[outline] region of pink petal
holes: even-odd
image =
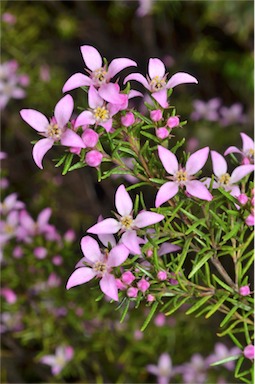
[[[108,246],[109,243],[112,247],[116,246],[116,241],[113,235],[111,234],[99,234],[98,237],[99,239],[105,247],[109,247]]]
[[[141,251],[139,245],[139,238],[134,230],[133,230],[125,232],[122,236],[121,239],[121,240],[126,247],[134,254],[141,254]]]
[[[129,250],[128,249],[125,245],[121,244],[118,245],[112,248],[108,255],[108,259],[107,264],[109,267],[116,267],[122,264],[127,258],[129,254]]]
[[[133,66],[137,67],[137,63],[135,61],[125,58],[119,58],[112,60],[110,64],[109,63],[107,78],[109,80],[113,77],[119,72],[125,68]]]
[[[155,92],[154,92],[151,94],[154,99],[159,103],[162,108],[166,108],[168,107],[167,96],[167,91],[166,89],[162,89],[162,90]]]
[[[164,243],[160,246],[160,247],[158,251],[158,256],[160,256],[170,253],[175,252],[182,249],[178,246],[167,242]]]
[[[167,84],[167,88],[173,88],[178,85],[188,83],[198,83],[198,80],[194,77],[184,72],[179,72],[175,74],[169,79],[169,80]]]
[[[52,212],[51,208],[46,208],[42,210],[38,216],[37,221],[37,225],[38,223],[39,228],[41,228],[45,227],[46,224],[48,224],[48,222],[52,213]]]
[[[104,102],[102,98],[100,96],[98,92],[94,86],[90,86],[88,93],[88,102],[90,107],[94,109],[95,108],[99,106],[100,108],[104,103]]]
[[[164,77],[165,73],[165,66],[163,62],[160,59],[156,58],[152,58],[149,60],[148,69],[148,73],[150,78],[152,79],[157,76],[161,78]]]
[[[106,273],[100,281],[99,284],[101,289],[103,293],[110,297],[112,299],[116,301],[118,301],[118,291],[116,281],[113,275]]]
[[[119,89],[120,88],[115,86],[118,84],[111,83],[107,83],[109,84],[104,84],[99,88],[98,93],[104,100],[113,104],[122,104],[125,100],[127,96],[128,95],[121,94]]]
[[[56,357],[53,355],[45,355],[47,356],[43,356],[40,360],[41,363],[51,366],[54,366],[56,363]]]
[[[20,223],[22,227],[26,229],[26,231],[30,232],[34,230],[35,226],[35,222],[34,221],[26,211],[22,211],[20,215]]]
[[[12,97],[17,99],[21,99],[25,97],[26,96],[26,92],[21,88],[17,87],[15,87],[12,92]]]
[[[160,221],[162,221],[164,219],[164,215],[153,212],[145,211],[139,213],[134,221],[134,225],[139,228],[143,228],[150,225],[157,223]]]
[[[67,92],[76,88],[84,86],[90,86],[93,82],[91,78],[81,73],[76,73],[70,77],[66,82],[63,87],[62,91],[65,92]]]
[[[186,166],[186,170],[188,174],[189,175],[193,175],[199,171],[205,164],[207,160],[209,153],[209,147],[205,147],[195,152],[191,155],[187,161]]]
[[[22,119],[38,132],[45,132],[49,123],[49,122],[45,115],[44,116],[41,112],[31,109],[22,109],[20,112]]]
[[[86,45],[80,47],[83,58],[84,61],[87,67],[92,71],[101,68],[103,63],[102,58],[97,49],[92,46]]]
[[[219,177],[224,174],[227,173],[227,163],[226,161],[222,155],[215,151],[211,151],[212,162],[213,170],[214,174],[218,177]]]
[[[45,138],[40,140],[34,145],[32,154],[33,156],[33,158],[36,164],[39,168],[43,169],[42,162],[43,158],[47,152],[54,144],[54,140],[50,138]]]
[[[225,156],[231,153],[242,153],[238,148],[234,146],[230,146],[224,153],[224,157]]]
[[[85,148],[85,145],[83,141],[79,135],[70,129],[66,129],[66,130],[62,135],[60,140],[61,144],[65,146],[72,147]]]
[[[230,182],[231,184],[235,183],[239,181],[244,177],[250,173],[254,171],[254,165],[241,165],[234,169],[231,175]]]
[[[105,128],[106,131],[109,132],[110,132],[110,131],[112,128],[112,119],[110,119],[104,123],[101,123],[100,125]]]
[[[54,115],[59,126],[59,127],[63,128],[69,121],[73,112],[74,104],[73,98],[69,95],[68,94],[61,98],[55,107],[54,114]]]
[[[242,139],[243,145],[243,152],[247,152],[251,149],[254,149],[254,142],[249,136],[244,133],[240,133]]]
[[[234,184],[231,188],[230,194],[235,197],[237,198],[241,193],[239,186],[235,185]],[[238,207],[239,210],[239,206],[237,205],[235,206]]]
[[[98,244],[96,240],[89,236],[86,236],[82,238],[81,243],[81,248],[84,255],[88,260],[94,263],[102,260],[102,255]]]
[[[133,208],[133,203],[130,197],[130,196],[126,190],[124,185],[120,185],[117,190],[115,196],[115,205],[117,209],[117,211],[121,216],[125,216],[130,215]]]
[[[140,82],[145,88],[149,90],[150,88],[150,86],[147,80],[144,76],[139,73],[133,73],[129,75],[124,79],[123,84],[125,84],[129,81],[134,80]]]
[[[176,156],[169,150],[162,146],[158,146],[158,151],[159,157],[165,169],[170,175],[174,175],[178,170],[178,162]]]
[[[156,197],[155,206],[158,207],[160,206],[167,201],[177,194],[178,192],[179,187],[177,183],[173,182],[167,182],[161,186],[157,193]]]
[[[105,219],[99,223],[96,224],[87,230],[88,233],[97,234],[113,234],[118,232],[121,227],[121,225],[117,220],[112,218],[107,218],[109,219]]]
[[[197,180],[194,180],[186,182],[186,191],[191,195],[195,197],[199,198],[203,200],[211,201],[213,198],[213,197],[203,183]]]
[[[76,269],[69,278],[67,282],[66,289],[69,289],[75,286],[80,285],[89,281],[94,277],[96,276],[96,272],[91,268],[87,267],[82,267]]]
[[[95,120],[96,121],[92,112],[90,111],[83,111],[77,118],[75,122],[75,123],[74,127],[77,128],[81,126],[91,124],[95,124]]]

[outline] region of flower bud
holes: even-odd
[[[127,291],[127,296],[131,298],[136,298],[138,294],[138,289],[134,287],[130,287]]]
[[[126,287],[121,280],[122,279],[116,278],[118,279],[115,279],[116,284],[118,289],[123,290],[126,288]]]
[[[171,116],[167,121],[167,126],[172,129],[173,128],[177,127],[178,125],[179,127],[180,122],[179,118],[176,116]]]
[[[37,259],[44,259],[46,257],[47,253],[47,249],[43,247],[36,247],[34,250],[34,254]]]
[[[127,271],[123,273],[121,277],[121,279],[124,284],[128,284],[128,285],[132,284],[132,283],[135,279],[135,277],[132,272],[128,271]]]
[[[243,352],[245,357],[252,360],[254,359],[255,351],[254,345],[251,344],[245,347]]]
[[[239,288],[239,291],[240,295],[245,296],[250,295],[251,291],[250,293],[250,289],[248,285],[244,286],[243,286]]]
[[[55,255],[52,259],[53,264],[57,266],[61,265],[63,263],[63,259],[62,256],[58,255]]]
[[[150,113],[150,118],[155,122],[157,122],[161,120],[163,116],[162,111],[160,110],[152,110]]]
[[[248,195],[242,194],[240,194],[237,198],[240,203],[240,204],[245,205],[248,201],[249,200],[247,196]]]
[[[100,165],[102,160],[103,156],[100,152],[96,150],[91,150],[93,151],[88,152],[85,157],[85,160],[88,165],[92,167],[96,167]]]
[[[142,292],[144,292],[150,287],[150,283],[143,278],[143,279],[140,280],[137,284],[138,289]]]
[[[155,318],[154,320],[154,324],[158,327],[162,327],[165,323],[166,322],[166,318],[164,314],[163,313],[159,313]]]
[[[81,137],[83,141],[86,146],[86,147],[93,148],[95,147],[98,141],[99,135],[93,130],[89,128],[86,128]]]
[[[151,294],[148,294],[147,299],[148,302],[152,302],[155,301],[155,296]]]
[[[156,135],[158,138],[163,140],[164,139],[168,137],[169,136],[169,132],[168,131],[165,127],[161,127],[161,128],[156,129]]]
[[[252,213],[245,219],[245,223],[249,226],[254,226],[254,214]]]
[[[157,278],[161,281],[163,281],[167,279],[167,272],[165,271],[159,271],[157,275]]]
[[[123,126],[128,127],[134,124],[135,120],[134,114],[132,112],[128,112],[126,115],[121,117],[121,121],[122,125],[125,125]]]

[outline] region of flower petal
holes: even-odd
[[[150,86],[147,80],[142,74],[138,73],[133,73],[129,75],[124,79],[123,84],[125,84],[129,81],[134,80],[140,82],[145,88],[149,90],[150,88]]]
[[[166,242],[162,244],[159,248],[158,252],[158,256],[160,256],[170,253],[175,252],[182,249],[180,248],[182,247],[177,246],[177,245]]]
[[[136,227],[141,228],[143,228],[156,223],[163,220],[164,219],[164,215],[153,212],[145,211],[143,211],[138,214],[133,223]]]
[[[169,80],[167,84],[167,88],[173,88],[178,85],[188,83],[198,83],[198,80],[194,77],[184,72],[179,72],[175,74],[174,74]]]
[[[118,232],[121,227],[121,224],[116,219],[110,218],[106,218],[108,219],[105,219],[99,223],[96,224],[87,230],[88,233],[97,234],[113,234]]]
[[[122,243],[134,254],[141,254],[141,251],[139,245],[139,238],[134,230],[132,230],[124,233],[121,238]]]
[[[103,293],[110,297],[112,299],[116,301],[118,301],[118,291],[116,281],[113,275],[106,273],[100,281],[99,284],[101,289]]]
[[[52,213],[52,212],[51,208],[46,208],[42,210],[38,216],[37,220],[37,224],[39,228],[43,228],[48,224],[50,217]]]
[[[122,104],[125,100],[127,96],[123,94],[120,93],[120,90],[117,84],[113,83],[107,83],[109,84],[104,84],[99,88],[98,92],[99,96],[103,98],[104,100],[113,104]]]
[[[160,206],[167,201],[177,194],[178,192],[179,187],[177,183],[173,182],[167,182],[161,186],[157,193],[156,198],[155,204],[156,208]]]
[[[39,168],[43,169],[42,162],[43,158],[47,152],[54,144],[54,140],[50,138],[45,138],[40,140],[34,145],[32,153],[34,161]]]
[[[160,59],[156,58],[150,58],[148,65],[148,72],[150,79],[153,79],[155,77],[163,78],[165,74],[165,66],[163,62]]]
[[[72,147],[84,148],[86,147],[83,141],[79,135],[70,129],[66,129],[66,130],[62,135],[60,140],[61,144],[65,146]]]
[[[115,195],[115,204],[117,211],[121,216],[125,216],[130,215],[131,212],[133,208],[133,203],[131,198],[130,197],[130,196],[126,190],[124,185],[123,184],[118,187],[118,188]]]
[[[211,201],[214,198],[203,183],[197,180],[192,180],[187,182],[186,183],[186,191],[191,195],[195,197],[199,198],[203,200]]]
[[[251,148],[253,151],[254,147],[254,142],[248,135],[244,133],[240,133],[242,139],[243,145],[243,152],[248,152]]]
[[[227,163],[223,156],[217,152],[215,151],[211,151],[212,165],[214,174],[218,177],[219,177],[224,174],[227,173]]]
[[[91,78],[81,73],[75,73],[67,80],[62,89],[62,92],[67,92],[74,89],[84,86],[90,86],[93,82]]]
[[[81,240],[81,248],[84,255],[88,260],[94,263],[95,262],[100,261],[104,258],[103,257],[98,244],[96,240],[89,236],[84,236]]]
[[[78,268],[72,273],[67,282],[66,289],[69,289],[75,286],[80,285],[89,281],[94,277],[96,276],[96,272],[91,268],[87,267],[80,267],[82,268]]]
[[[96,121],[92,112],[90,111],[83,111],[76,119],[74,127],[77,128],[84,125],[91,124],[95,124],[95,120]]]
[[[108,69],[107,78],[109,80],[113,77],[119,72],[125,68],[133,66],[137,67],[137,63],[134,61],[130,59],[126,58],[116,58],[118,59],[113,59],[109,65]]]
[[[84,61],[87,67],[92,71],[101,68],[103,63],[102,58],[100,54],[97,49],[92,46],[86,45],[80,47],[83,58]]]
[[[165,169],[170,175],[174,175],[178,170],[178,161],[175,155],[169,150],[162,146],[158,146],[158,151],[159,157]]]
[[[254,165],[241,165],[234,169],[232,173],[230,178],[230,182],[231,184],[235,183],[239,181],[244,177],[250,173],[254,171]]]
[[[104,103],[103,99],[100,96],[98,92],[94,86],[90,86],[88,93],[88,101],[90,108],[94,108],[93,109],[97,107],[101,107]]]
[[[129,254],[129,251],[127,247],[123,244],[120,244],[112,248],[108,255],[108,258],[107,265],[111,267],[116,267],[122,264],[127,258]]]
[[[234,146],[230,146],[224,153],[224,157],[225,156],[231,153],[242,153],[238,148]]]
[[[40,112],[36,110],[30,109],[22,109],[20,112],[22,119],[38,132],[45,132],[49,123],[49,122],[45,115],[44,115]]]
[[[72,99],[71,95],[67,94],[62,98],[59,101],[55,106],[54,115],[59,126],[59,127],[63,128],[69,121],[73,112],[74,104],[73,97]]]
[[[155,92],[154,92],[151,94],[154,99],[159,103],[162,108],[166,108],[168,107],[167,96],[167,91],[166,89],[162,89],[162,90]]]
[[[188,174],[189,175],[193,175],[199,171],[205,164],[207,160],[209,153],[209,147],[205,147],[193,153],[188,159],[186,165],[186,170]]]

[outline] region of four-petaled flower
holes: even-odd
[[[224,157],[225,156],[231,153],[238,153],[242,155],[243,157],[243,164],[255,163],[254,162],[254,142],[249,136],[244,133],[240,133],[242,140],[243,145],[241,150],[234,146],[230,146],[224,153]]]
[[[203,167],[207,160],[209,152],[209,147],[202,148],[191,155],[187,161],[185,168],[178,164],[178,161],[175,155],[169,150],[161,146],[158,146],[158,151],[160,159],[166,171],[173,176],[169,177],[170,181],[162,185],[157,193],[156,198],[155,206],[158,207],[171,198],[176,195],[180,187],[186,187],[186,192],[190,195],[208,201],[212,200],[212,196],[208,190],[203,184],[200,180],[194,180],[194,175]]]
[[[158,363],[158,365],[151,364],[147,365],[147,371],[152,374],[157,376],[157,380],[158,384],[168,384],[171,377],[175,373],[173,368],[172,366],[172,362],[171,358],[168,353],[164,353],[159,356]]]
[[[115,205],[117,209],[118,214],[116,214],[117,219],[111,218],[107,218],[96,224],[87,230],[88,233],[97,234],[114,234],[119,231],[123,234],[121,238],[122,243],[132,252],[136,254],[140,254],[141,252],[139,245],[140,239],[137,237],[136,230],[146,227],[159,222],[164,219],[164,215],[153,212],[145,211],[140,212],[134,219],[132,212],[133,208],[133,203],[124,185],[120,185],[117,190],[115,196]]]
[[[95,277],[100,278],[99,284],[102,292],[114,300],[118,302],[118,290],[116,280],[113,274],[111,273],[113,268],[122,264],[127,258],[129,254],[129,250],[122,244],[114,245],[111,250],[106,249],[102,253],[97,242],[97,241],[89,236],[84,236],[81,241],[81,248],[84,256],[76,266],[77,267],[68,280],[66,287],[68,289],[87,282]],[[85,262],[88,266],[84,266]]]
[[[20,112],[22,118],[26,122],[40,134],[45,137],[36,143],[33,148],[33,157],[35,162],[39,168],[43,169],[42,162],[43,158],[46,153],[54,144],[54,143],[60,141],[61,145],[72,147],[85,148],[85,144],[79,135],[67,127],[67,125],[72,115],[74,104],[72,97],[70,95],[66,95],[56,104],[53,117],[49,120],[39,111],[31,109],[22,109]]]
[[[92,46],[84,45],[80,47],[83,59],[88,69],[89,76],[85,75],[81,73],[76,73],[69,78],[66,82],[63,87],[63,92],[66,92],[82,86],[90,86],[92,85],[97,88],[101,87],[104,84],[109,83],[111,79],[118,73],[122,70],[128,67],[133,66],[137,66],[136,62],[132,60],[125,58],[117,58],[112,60],[107,69],[107,65],[103,65],[103,60],[100,54],[97,49]]]
[[[56,351],[54,355],[47,355],[43,356],[40,360],[41,363],[51,366],[51,370],[53,375],[58,375],[63,369],[66,365],[68,361],[69,361],[73,358],[74,352],[72,347],[70,346],[60,346],[56,348]]]
[[[164,63],[160,59],[156,58],[150,58],[148,66],[148,74],[146,79],[141,73],[133,73],[127,76],[124,80],[124,84],[131,80],[139,81],[144,87],[150,91],[154,99],[164,108],[168,108],[167,97],[167,89],[173,88],[178,85],[188,83],[198,83],[197,79],[187,73],[183,72],[179,72],[175,74],[167,81],[167,75]]]

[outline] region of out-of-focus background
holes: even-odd
[[[27,210],[34,219],[46,206],[52,209],[51,221],[62,235],[71,228],[76,232],[76,240],[69,241],[63,264],[55,264],[55,270],[46,265],[47,259],[30,254],[11,260],[14,245],[6,245],[3,256],[4,278],[8,277],[18,298],[11,304],[2,293],[4,317],[2,321],[2,342],[3,382],[50,382],[50,368],[38,362],[42,355],[52,355],[59,344],[72,345],[75,356],[54,380],[58,382],[119,382],[155,382],[156,378],[145,369],[148,364],[156,364],[160,355],[165,352],[170,354],[176,365],[189,362],[196,353],[206,357],[215,350],[214,322],[198,319],[186,321],[182,313],[172,318],[162,318],[152,324],[147,334],[138,332],[144,318],[140,309],[131,311],[130,317],[121,325],[118,321],[120,316],[111,305],[92,301],[94,291],[82,286],[74,292],[65,293],[65,283],[75,264],[81,256],[79,242],[88,227],[94,223],[99,214],[108,215],[113,206],[114,192],[122,180],[108,180],[98,184],[95,169],[84,168],[63,176],[52,160],[59,152],[53,148],[45,157],[43,171],[39,170],[32,160],[32,141],[38,138],[35,131],[21,120],[19,112],[22,108],[36,109],[50,117],[55,105],[61,97],[63,84],[73,73],[85,71],[79,46],[86,44],[94,46],[108,62],[117,57],[127,57],[138,62],[138,72],[146,74],[149,57],[157,57],[163,61],[170,75],[180,71],[188,72],[200,80],[198,85],[182,85],[175,90],[171,100],[181,118],[189,122],[176,136],[186,138],[186,149],[191,152],[206,145],[222,153],[230,145],[241,146],[240,131],[252,137],[253,115],[253,41],[254,6],[252,1],[159,1],[155,0],[127,1],[2,1],[1,3],[2,61],[0,69],[1,149],[7,156],[2,162],[2,201],[9,193],[18,193],[19,200],[25,203]],[[36,280],[27,287],[32,272],[26,269],[34,263],[44,271],[41,279],[47,279],[50,273],[60,273],[63,283],[53,288],[53,294],[62,312],[50,311],[49,296],[32,292],[32,285],[39,284]],[[224,368],[201,378],[201,382],[234,382],[232,371]],[[71,91],[76,107],[84,104],[83,95],[79,90]],[[17,267],[17,263],[23,263],[26,267]],[[134,88],[144,91],[135,83]],[[15,328],[15,316],[19,317]]]

